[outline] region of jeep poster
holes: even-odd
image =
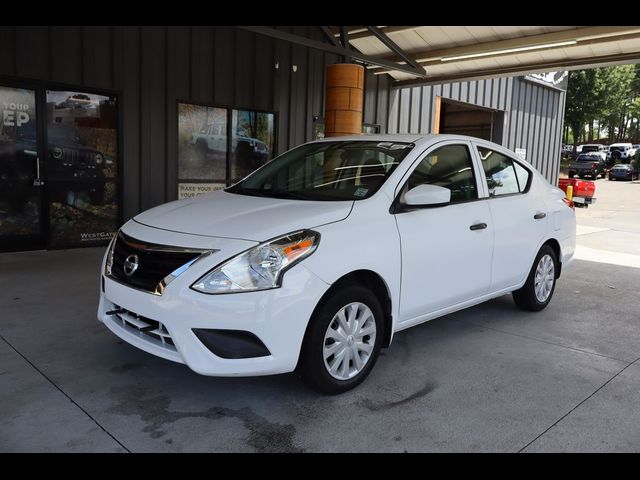
[[[115,97],[66,91],[47,91],[47,121],[46,125],[47,145],[46,164],[51,235],[51,246],[55,248],[98,245],[103,244],[114,234],[118,225],[118,207],[117,172],[118,168],[117,147],[117,114]]]
[[[216,180],[226,183],[227,173],[227,110],[223,108],[210,107],[192,104],[178,103],[178,179],[183,180]]]
[[[40,228],[40,202],[39,189],[33,186],[37,166],[35,93],[31,90],[0,87],[0,237],[20,237],[39,234]]]
[[[270,113],[241,110],[232,110],[232,134],[231,178],[233,184],[267,162],[272,158],[275,144],[274,114]]]

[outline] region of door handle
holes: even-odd
[[[41,178],[39,157],[36,156],[36,177],[33,182],[33,186],[35,187],[39,187],[43,185],[44,185],[44,181]]]
[[[539,220],[537,219],[542,219],[546,217],[546,213],[542,212],[541,212],[534,214],[534,219]]]
[[[472,225],[469,227],[472,231],[485,229],[487,228],[487,224],[485,223],[479,223],[477,224]]]

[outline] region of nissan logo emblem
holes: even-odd
[[[136,254],[132,254],[127,257],[124,263],[123,269],[125,274],[130,277],[136,272],[139,266],[139,259]]]

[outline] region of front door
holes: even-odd
[[[419,322],[422,317],[481,296],[487,293],[490,285],[493,242],[493,229],[488,201],[479,197],[480,190],[470,151],[470,143],[450,143],[434,148],[421,159],[402,187],[403,193],[420,184],[431,184],[451,189],[451,203],[445,207],[425,208],[395,214],[401,240],[402,256],[402,277],[400,307],[400,324],[408,325]]]
[[[45,242],[42,210],[42,166],[40,162],[38,116],[36,109],[36,90],[0,86],[0,251],[36,248],[42,248]]]

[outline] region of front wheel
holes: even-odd
[[[517,290],[512,293],[515,302],[518,307],[524,310],[531,311],[539,311],[545,308],[551,300],[555,289],[558,266],[558,261],[554,250],[548,245],[544,245],[540,250],[537,255],[526,282],[523,287]]]
[[[305,381],[315,388],[325,393],[332,394],[342,393],[357,386],[368,376],[378,357],[384,332],[383,311],[379,302],[369,289],[353,283],[338,290],[319,306],[313,316],[302,348],[300,361],[301,372]]]

